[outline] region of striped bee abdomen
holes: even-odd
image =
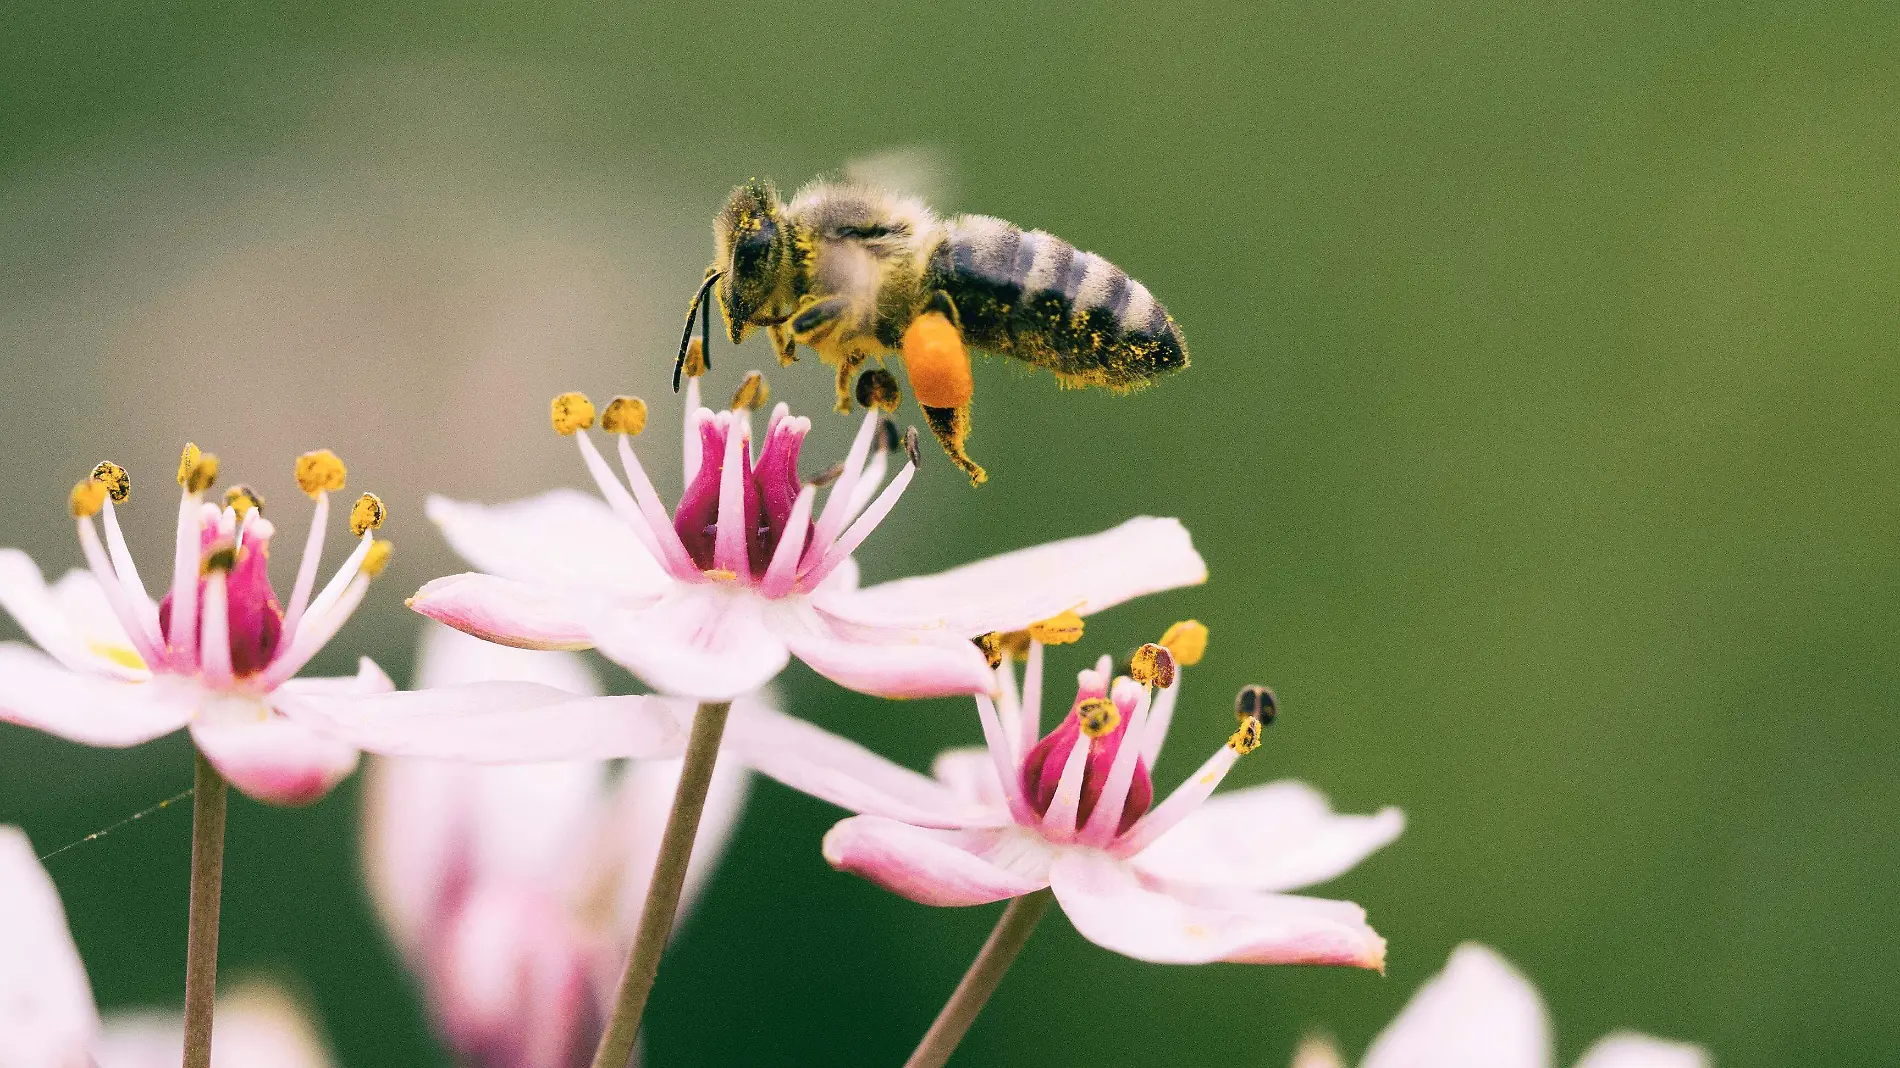
[[[1144,286],[1107,261],[1039,230],[1025,231],[1005,220],[968,214],[947,222],[944,239],[931,254],[925,278],[925,293],[942,289],[955,304],[966,343],[974,348],[1020,359],[1053,371],[1069,384],[1133,389],[1164,373],[1187,367],[1188,354],[1178,326]]]

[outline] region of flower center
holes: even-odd
[[[743,439],[734,447],[728,444],[729,435],[745,435],[745,423],[739,418],[714,416],[698,422],[701,458],[698,471],[675,513],[673,525],[693,562],[704,572],[737,569],[721,567],[717,552],[722,484],[729,459],[737,467],[740,484],[741,519],[749,581],[762,578],[790,525],[793,508],[802,484],[798,472],[800,452],[809,425],[805,420],[779,419],[768,429],[766,441],[755,462]],[[811,524],[807,518],[801,537],[808,536]]]
[[[207,598],[208,577],[216,570],[224,573],[230,655],[233,676],[241,678],[256,674],[271,663],[282,637],[284,614],[269,581],[269,542],[274,531],[258,510],[262,502],[242,486],[227,493],[234,513],[241,502],[245,507],[233,529],[227,530],[223,512],[207,504],[200,526],[200,574],[198,579],[197,618],[198,645],[203,646],[203,614]],[[160,628],[170,634],[173,596],[168,592],[157,605]]]
[[[1102,797],[1115,757],[1127,735],[1134,702],[1121,694],[1128,708],[1085,685],[1065,719],[1029,751],[1021,770],[1024,796],[1038,816],[1047,814],[1076,744],[1089,746],[1084,768],[1076,824],[1086,825]],[[1144,760],[1138,758],[1114,833],[1123,834],[1147,812],[1153,801],[1153,782]]]

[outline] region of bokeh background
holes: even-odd
[[[1358,1050],[1464,938],[1499,946],[1543,987],[1566,1062],[1603,1031],[1626,1026],[1708,1043],[1725,1065],[1889,1064],[1900,1039],[1896,622],[1900,624],[1900,369],[1900,77],[1894,8],[1865,4],[1175,3],[1081,6],[745,4],[74,4],[13,0],[0,11],[0,537],[57,571],[78,561],[63,495],[95,460],[110,456],[134,472],[133,548],[163,557],[176,448],[191,436],[301,529],[308,509],[289,479],[295,453],[329,445],[392,504],[399,562],[318,668],[341,672],[360,649],[405,678],[418,625],[401,597],[455,564],[420,512],[428,491],[497,501],[585,477],[545,420],[554,391],[643,392],[672,421],[664,377],[683,306],[708,256],[708,219],[731,184],[756,174],[790,185],[874,153],[931,181],[940,204],[1054,230],[1143,278],[1187,328],[1194,369],[1133,400],[1072,393],[995,361],[980,365],[975,452],[994,480],[973,492],[937,454],[864,560],[870,578],[938,567],[1153,511],[1186,520],[1214,580],[1092,622],[1089,645],[1119,651],[1192,614],[1214,632],[1157,776],[1168,786],[1225,736],[1234,687],[1270,681],[1286,714],[1234,782],[1302,777],[1350,811],[1402,804],[1408,834],[1327,892],[1362,902],[1391,942],[1390,973],[1143,965],[1094,949],[1052,916],[968,1039],[960,1064],[1280,1065],[1311,1029]],[[664,972],[648,1020],[653,1065],[898,1064],[980,944],[996,910],[925,910],[827,869],[816,846],[836,812],[767,783]],[[234,804],[222,944],[226,972],[294,983],[346,1066],[445,1064],[356,878],[355,783],[306,811]],[[180,805],[49,862],[106,1007],[180,1002],[189,819]],[[182,738],[127,752],[92,751],[0,727],[0,815],[50,851],[190,784]],[[797,667],[785,679],[792,709],[914,765],[979,735],[967,703],[888,704],[846,694]],[[851,423],[822,415],[829,375],[810,363],[772,376],[776,393],[818,413],[817,450],[842,449]],[[716,348],[715,391],[769,354]]]

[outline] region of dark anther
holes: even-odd
[[[899,448],[902,442],[902,437],[895,423],[888,419],[880,419],[876,447],[883,451],[893,451]]]
[[[1277,715],[1277,703],[1272,690],[1265,686],[1256,684],[1243,687],[1236,696],[1235,707],[1236,718],[1243,722],[1250,719],[1258,721],[1263,727],[1272,725]]]
[[[906,429],[904,440],[904,449],[909,462],[913,466],[920,466],[919,439],[917,428],[913,426]]]
[[[820,488],[830,485],[841,477],[844,466],[842,462],[838,462],[821,471],[807,480],[809,485]]]
[[[901,393],[894,375],[884,368],[873,368],[862,373],[857,380],[855,394],[858,404],[865,409],[876,408],[888,413],[895,413],[901,401]]]

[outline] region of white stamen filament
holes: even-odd
[[[290,602],[285,617],[282,632],[287,637],[295,634],[308,607],[315,585],[326,537],[329,509],[329,494],[327,490],[319,490],[316,497],[311,527],[308,533],[303,555],[300,561]]]
[[[1042,819],[1042,831],[1045,837],[1058,842],[1066,842],[1074,838],[1079,804],[1090,748],[1090,739],[1078,731],[1074,745],[1070,749],[1050,804]]]
[[[1144,759],[1152,774],[1166,738],[1181,689],[1185,667],[1176,661],[1176,679],[1175,684],[1156,693],[1141,747]]]
[[[862,544],[895,506],[915,474],[915,465],[907,463],[868,509],[825,554],[817,568],[807,575],[807,583],[814,588]]]
[[[369,552],[374,539],[373,531],[365,531],[355,549],[324,588],[311,603],[299,628],[300,633],[311,620],[325,615],[344,593],[349,585],[360,573],[362,564]],[[286,631],[283,642],[294,643],[300,635],[293,635]]]
[[[114,571],[140,624],[141,634],[148,649],[163,649],[163,640],[158,622],[157,606],[152,600],[138,571],[135,560],[130,552],[117,519],[113,501],[108,496],[103,503],[103,519],[106,544]]]
[[[888,468],[890,449],[879,448],[872,455],[853,492],[848,511],[849,516],[855,518],[873,498],[882,484]]]
[[[78,519],[77,530],[83,554],[114,615],[130,642],[150,667],[161,663],[160,652],[147,637],[138,614],[118,576],[114,571],[90,517]]]
[[[1034,826],[1035,816],[1023,795],[1020,771],[1009,751],[1009,742],[996,707],[987,695],[979,694],[975,696],[987,748],[990,754],[1011,814],[1019,825]]]
[[[1224,743],[1217,752],[1160,804],[1152,809],[1112,845],[1113,852],[1124,857],[1136,854],[1179,823],[1211,795],[1239,757],[1240,753]]]
[[[648,551],[658,558],[659,548],[639,508],[626,486],[622,484],[592,441],[589,433],[583,430],[575,433],[574,437],[584,462],[600,491],[614,511]]]
[[[771,436],[783,419],[789,416],[790,412],[789,404],[780,401],[772,410],[768,418],[768,423],[764,440],[769,441]]]
[[[618,444],[619,456],[646,525],[659,547],[656,557],[675,577],[699,580],[701,576],[673,525],[671,517],[639,460],[628,436],[620,435]]]
[[[182,493],[176,535],[169,634],[172,662],[182,670],[190,670],[196,666],[197,656],[199,562],[201,549],[200,495],[187,490]]]
[[[760,594],[767,598],[776,599],[790,592],[797,578],[797,568],[810,528],[810,517],[815,505],[816,487],[806,484],[800,490],[795,500],[779,544],[776,548],[760,587]]]
[[[747,551],[748,534],[744,517],[744,471],[747,460],[745,450],[749,422],[740,412],[722,414],[726,425],[726,439],[720,478],[713,556],[714,567],[748,578],[751,574]]]
[[[817,566],[849,519],[849,504],[859,480],[880,416],[875,408],[868,412],[848,453],[837,481],[833,484],[806,552],[805,567],[808,571]]]
[[[1024,759],[1040,738],[1040,729],[1044,668],[1044,648],[1041,642],[1031,639],[1029,647],[1022,692],[1021,750],[1019,760]]]
[[[1026,751],[1018,748],[1022,734],[1021,721],[1022,709],[1014,675],[1013,656],[1005,649],[994,672],[997,681],[996,698],[999,714],[999,720],[1005,733],[1007,755],[1013,765],[1019,765]]]
[[[339,595],[326,604],[321,598],[313,604],[297,634],[280,645],[278,654],[259,678],[260,685],[266,690],[274,689],[293,677],[333,638],[360,605],[370,585],[370,577],[358,571],[351,579]]]
[[[684,403],[683,456],[682,469],[683,477],[682,494],[689,490],[697,478],[702,458],[696,415],[701,409],[701,391],[698,377],[690,377],[687,384]]]
[[[234,680],[229,637],[227,583],[226,572],[214,569],[205,579],[205,600],[202,612],[203,644],[200,661],[203,683],[214,687],[229,687]]]
[[[1100,795],[1081,834],[1081,841],[1086,845],[1106,846],[1117,834],[1137,766],[1137,759],[1150,712],[1151,696],[1143,686],[1123,728],[1122,736]]]

